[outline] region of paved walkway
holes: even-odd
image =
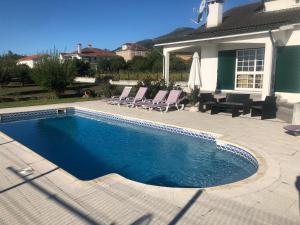
[[[127,180],[115,174],[106,176],[93,181],[85,182],[79,181],[54,165],[31,151],[5,136],[0,135],[0,224],[172,224],[226,224],[230,225],[239,224],[300,224],[300,191],[296,187],[296,181],[300,182],[300,138],[290,136],[285,134],[281,128],[286,124],[279,121],[263,121],[246,117],[233,119],[227,115],[213,115],[183,111],[164,114],[108,105],[100,101],[58,105],[52,107],[76,106],[165,123],[222,134],[222,140],[229,141],[245,147],[256,154],[259,158],[261,165],[261,170],[258,174],[242,182],[218,188],[202,190],[171,189],[148,186]],[[50,108],[49,106],[34,107],[11,109],[1,109],[0,113]],[[29,166],[35,170],[27,176],[21,176],[18,170],[23,169]]]

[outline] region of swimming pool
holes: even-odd
[[[71,108],[65,111],[49,110],[25,113],[20,113],[1,115],[0,131],[21,143],[66,171],[81,180],[91,180],[112,173],[117,173],[128,179],[147,184],[172,187],[203,188],[231,183],[237,181],[242,180],[256,173],[258,166],[256,159],[249,153],[232,145],[218,145],[212,135],[199,132],[193,132],[180,128],[125,118],[109,114],[85,111]]]

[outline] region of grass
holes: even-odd
[[[70,103],[77,102],[92,101],[101,99],[99,98],[83,98],[79,97],[81,98],[64,98],[46,99],[32,100],[24,101],[6,102],[4,102],[0,103],[0,109],[3,108],[25,107],[27,106],[46,105],[64,103]]]
[[[43,88],[38,86],[20,86],[16,87],[4,87],[0,88],[0,96],[9,96],[24,95],[44,93],[48,91]]]
[[[103,95],[103,84],[99,84],[95,85],[91,84],[83,84],[79,85],[77,84],[68,86],[62,98],[56,98],[54,92],[49,91],[44,88],[37,86],[33,84],[27,84],[23,87],[20,83],[12,82],[5,86],[0,88],[0,109],[3,108],[24,107],[29,106],[44,105],[64,103],[68,103],[77,102],[97,100],[101,98],[83,98],[79,97],[78,90],[90,89],[98,94]],[[162,79],[161,73],[138,73],[131,72],[129,73],[114,74],[113,77],[115,80],[122,79],[126,80],[130,79],[139,80],[143,80],[150,77],[154,80]],[[188,80],[188,73],[184,72],[172,72],[170,75],[170,79],[172,82],[177,81]],[[117,88],[115,91],[117,93],[122,90]],[[110,93],[114,95],[116,93]]]
[[[144,72],[125,72],[123,71],[118,74],[112,74],[113,80],[143,80],[147,78],[150,78],[154,80],[158,80],[163,78],[163,75],[160,73],[154,73],[148,72],[150,73]],[[174,82],[175,81],[188,81],[189,73],[190,72],[170,72],[170,81]]]

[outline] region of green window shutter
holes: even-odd
[[[220,90],[234,90],[235,88],[235,80],[236,60],[236,52],[235,50],[231,51],[220,51],[218,55],[218,70],[217,89]]]
[[[277,61],[275,77],[275,91],[277,92],[300,93],[300,46],[286,46],[284,47],[278,47],[277,50]]]

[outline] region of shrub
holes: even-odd
[[[189,93],[187,97],[190,104],[194,105],[198,102],[198,98],[200,93],[200,89],[199,88],[195,88],[195,89],[190,92],[192,93]]]
[[[156,81],[148,77],[148,78],[144,79],[146,80],[140,81],[138,83],[137,88],[142,87],[147,87],[148,89],[146,94],[146,98],[150,98],[150,99],[154,98],[158,91],[161,90],[167,90],[169,91],[173,89],[180,89],[180,87],[175,87],[173,83],[170,83],[168,86],[165,81],[166,80],[162,80]]]
[[[15,75],[17,71],[16,61],[13,59],[9,58],[5,56],[4,56],[0,58],[0,81],[1,85],[7,84]]]
[[[82,61],[84,60],[74,59],[74,61],[76,69],[77,75],[81,76],[85,76],[88,75],[91,68],[90,65],[90,63],[86,62]]]
[[[53,56],[38,62],[32,70],[31,77],[34,82],[39,85],[48,89],[48,90],[55,91],[56,95],[58,96],[65,91],[67,85],[71,84],[75,77],[77,72],[76,67],[74,61],[70,60],[60,61],[57,56]]]
[[[102,97],[109,98],[113,96],[120,95],[121,91],[122,91],[121,88],[118,87],[114,85],[112,85],[108,82],[103,82],[105,83],[101,83],[98,87],[96,91],[96,95],[99,97]]]
[[[15,76],[19,79],[22,84],[23,87],[26,81],[30,81],[30,69],[27,65],[23,64],[24,65],[20,64],[22,65],[17,65],[16,67],[16,71]]]

